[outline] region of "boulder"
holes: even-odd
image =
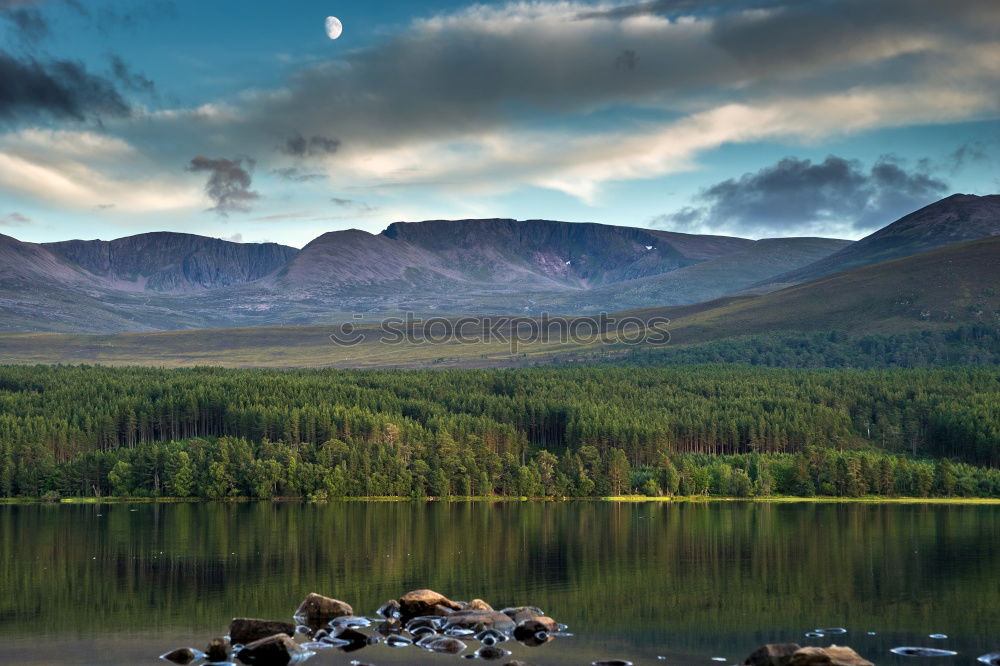
[[[192,648],[179,648],[162,655],[161,658],[167,661],[184,666],[191,663],[200,657]]]
[[[295,612],[294,617],[302,623],[312,627],[317,628],[337,617],[354,615],[353,609],[350,605],[342,601],[310,592]]]
[[[552,618],[545,616],[535,616],[528,619],[524,619],[518,623],[514,630],[514,637],[519,640],[523,640],[540,632],[553,633],[559,630],[558,624]]]
[[[365,647],[369,644],[369,637],[365,634],[353,628],[345,627],[335,633],[335,638],[348,643],[341,648],[345,652],[351,652],[359,650]]]
[[[506,614],[496,611],[465,610],[452,613],[445,621],[445,626],[449,628],[456,627],[479,630],[490,628],[509,634],[515,627],[514,621]]]
[[[276,634],[284,634],[292,638],[295,633],[295,625],[286,622],[244,618],[234,618],[231,622],[229,630],[230,639],[232,643],[245,645]]]
[[[209,643],[206,649],[206,661],[213,663],[221,663],[229,661],[229,644],[226,639],[221,637],[212,639]]]
[[[798,650],[790,657],[789,666],[875,666],[870,662],[864,659],[849,647],[832,645],[826,648],[818,647],[806,647]]]
[[[483,600],[478,598],[468,602],[463,610],[478,610],[493,611],[492,606]]]
[[[398,600],[402,617],[409,618],[432,614],[433,609],[438,606],[457,611],[461,609],[461,605],[448,599],[435,591],[427,589],[422,589],[409,592]]]
[[[512,620],[519,621],[516,619],[519,614],[524,614],[521,619],[525,619],[529,617],[541,616],[545,614],[541,609],[533,606],[519,606],[517,607],[512,607],[504,608],[501,612],[509,616]]]
[[[480,648],[475,652],[475,656],[480,659],[492,661],[506,657],[510,654],[507,650],[495,645],[491,646],[484,646]]]
[[[439,637],[424,644],[422,646],[431,651],[446,654],[459,654],[467,649],[467,645],[460,640],[450,637]]]
[[[394,599],[388,601],[376,611],[379,616],[387,619],[392,618],[399,618],[401,615],[401,607],[399,601]]]
[[[792,643],[786,644],[766,644],[748,656],[744,663],[748,666],[788,666],[792,656],[795,652],[801,649],[800,645]]]
[[[247,644],[238,654],[238,658],[242,663],[258,666],[286,666],[294,660],[300,659],[308,652],[283,632]]]

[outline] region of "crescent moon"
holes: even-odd
[[[332,40],[338,39],[341,35],[343,31],[343,26],[341,21],[336,17],[330,16],[325,19],[325,28],[327,36]]]

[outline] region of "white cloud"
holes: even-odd
[[[157,171],[156,165],[146,162],[136,150],[123,140],[90,132],[58,131],[30,129],[0,137],[0,189],[31,197],[65,208],[88,209],[113,206],[115,211],[132,212],[155,212],[203,206],[204,199],[196,189],[179,178],[142,175],[143,170]]]

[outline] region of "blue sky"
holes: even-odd
[[[543,218],[611,223],[753,237],[815,235],[856,238],[952,191],[985,194],[1000,191],[1000,4],[990,0],[816,0],[652,0],[644,2],[294,2],[151,0],[0,0],[0,232],[28,241],[115,237],[147,231],[172,230],[250,241],[270,240],[300,246],[325,231],[354,227],[376,232],[395,220],[479,217]],[[346,26],[340,40],[329,40],[322,29],[327,15],[337,15]]]

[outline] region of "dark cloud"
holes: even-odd
[[[738,233],[783,235],[826,227],[837,230],[864,229],[884,226],[901,216],[940,198],[947,190],[947,183],[920,169],[910,170],[893,156],[884,156],[867,171],[859,161],[829,155],[823,162],[788,157],[769,167],[712,185],[701,192],[698,198],[704,205],[686,208],[658,220],[659,225],[680,230],[730,230]]]
[[[639,61],[639,57],[635,50],[629,49],[625,49],[615,58],[615,65],[616,69],[622,69],[632,71],[636,69]]]
[[[335,154],[339,149],[341,144],[340,140],[323,136],[315,135],[308,139],[298,134],[285,141],[284,152],[297,157],[328,155]]]
[[[226,215],[231,212],[246,212],[252,209],[251,203],[260,198],[258,193],[250,189],[252,182],[252,171],[256,164],[253,159],[242,157],[231,159],[220,158],[212,159],[199,155],[191,160],[188,170],[192,172],[206,172],[210,174],[205,186],[205,191],[216,204],[212,209],[222,215]]]
[[[371,205],[365,202],[345,198],[333,197],[330,201],[339,207],[352,209],[360,213],[369,213],[377,211],[377,207]]]
[[[0,50],[0,118],[31,117],[41,112],[57,117],[83,120],[92,116],[128,116],[132,112],[129,105],[110,81],[88,72],[82,63],[68,60],[55,60],[43,62],[30,58],[20,59]]]
[[[48,22],[38,9],[27,7],[20,7],[14,6],[7,8],[0,6],[0,18],[9,23],[14,29],[17,35],[23,42],[32,43],[40,41],[50,34],[50,27]]]
[[[12,212],[7,215],[0,217],[0,226],[14,227],[15,226],[24,226],[31,223],[31,219],[18,212]]]
[[[319,173],[306,172],[296,167],[285,167],[271,170],[272,174],[284,180],[292,182],[309,182],[319,180],[326,178],[325,174]]]
[[[155,83],[144,75],[133,71],[123,58],[115,54],[110,54],[109,59],[112,72],[116,80],[120,82],[122,86],[133,91],[153,94],[157,93]]]
[[[984,143],[979,140],[976,140],[967,142],[959,147],[949,155],[951,163],[952,172],[956,172],[966,166],[967,163],[986,161],[988,158]]]

